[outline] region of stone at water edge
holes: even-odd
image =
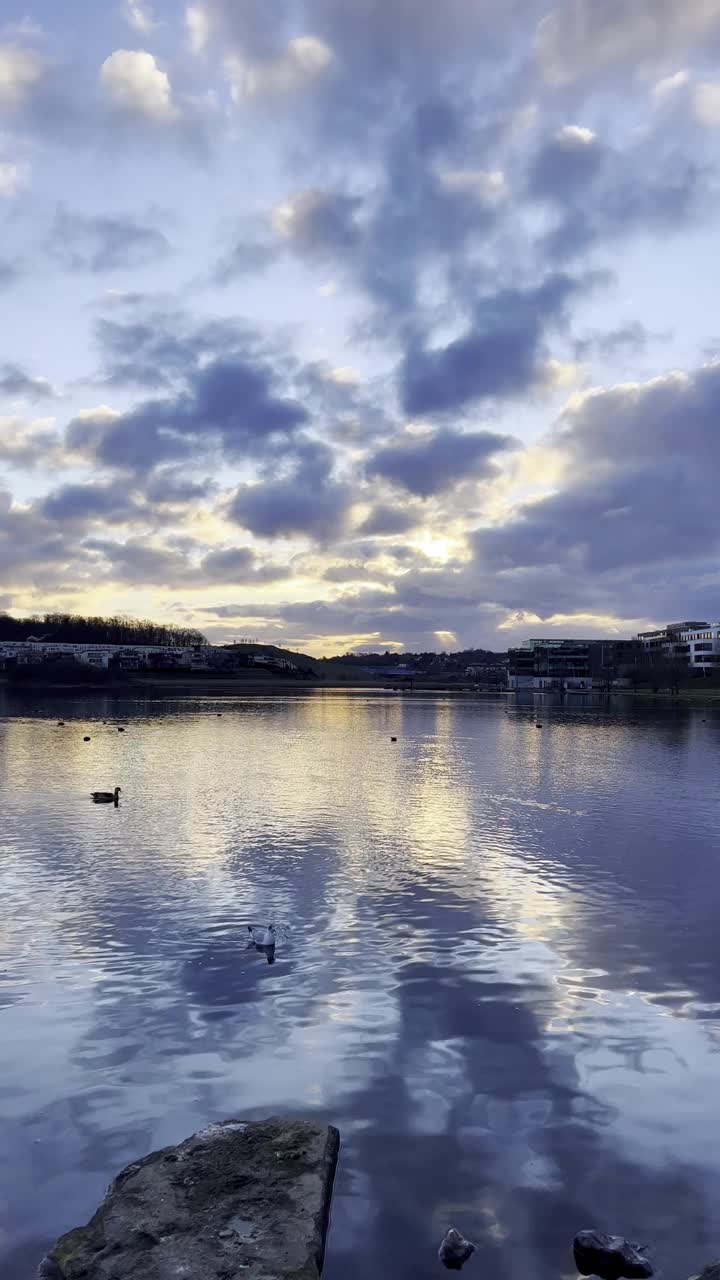
[[[654,1274],[654,1268],[645,1255],[643,1247],[632,1243],[622,1237],[610,1235],[592,1230],[584,1230],[577,1233],[573,1242],[573,1249],[575,1261],[578,1271],[584,1276],[595,1275],[604,1280],[646,1280]]]
[[[276,1119],[259,1122],[227,1121],[207,1127],[176,1146],[160,1150],[126,1167],[113,1181],[104,1200],[88,1225],[60,1237],[43,1264],[47,1280],[162,1280],[183,1276],[193,1280],[318,1280],[322,1267],[332,1188],[339,1147],[338,1130],[311,1122]]]
[[[461,1233],[454,1228],[450,1228],[442,1241],[438,1251],[438,1257],[446,1268],[460,1270],[464,1264],[476,1249],[475,1244],[464,1238]]]
[[[720,1280],[720,1260],[717,1260],[712,1263],[707,1265],[700,1274],[690,1277],[690,1280]]]

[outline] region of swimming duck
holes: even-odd
[[[92,800],[96,803],[113,803],[117,804],[121,790],[120,786],[116,786],[113,792],[97,791],[91,793]]]
[[[265,948],[274,947],[276,942],[276,932],[274,924],[270,923],[266,928],[259,926],[247,926],[252,939],[256,946]]]

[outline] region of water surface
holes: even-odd
[[[288,1113],[326,1118],[340,1127],[343,1141],[326,1270],[327,1280],[437,1276],[436,1244],[451,1223],[478,1242],[475,1274],[547,1280],[574,1273],[568,1245],[576,1229],[595,1225],[650,1243],[665,1273],[681,1280],[720,1253],[720,947],[718,943],[720,713],[699,708],[616,711],[573,704],[541,711],[489,699],[305,694],[218,700],[0,702],[0,1106],[4,1158],[0,1163],[0,1275],[26,1280],[53,1237],[90,1217],[110,1177],[130,1160],[218,1118]],[[245,922],[274,919],[280,936],[274,965],[246,945]],[[92,806],[88,792],[120,784],[121,806]]]

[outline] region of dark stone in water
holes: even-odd
[[[442,1241],[438,1251],[439,1259],[447,1269],[460,1270],[464,1264],[475,1250],[476,1246],[471,1242],[463,1237],[461,1233],[454,1228],[450,1228]]]
[[[584,1276],[595,1275],[604,1280],[619,1280],[622,1276],[628,1280],[646,1280],[654,1274],[654,1268],[644,1254],[644,1247],[634,1244],[619,1236],[608,1235],[594,1230],[584,1230],[577,1233],[573,1242],[573,1249],[575,1261],[578,1271]]]

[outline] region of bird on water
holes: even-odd
[[[118,803],[119,797],[121,790],[121,786],[116,786],[112,792],[102,791],[97,791],[91,792],[91,797],[94,803]]]
[[[266,948],[275,946],[276,940],[276,930],[274,924],[270,923],[265,927],[247,925],[248,932],[256,946]]]

